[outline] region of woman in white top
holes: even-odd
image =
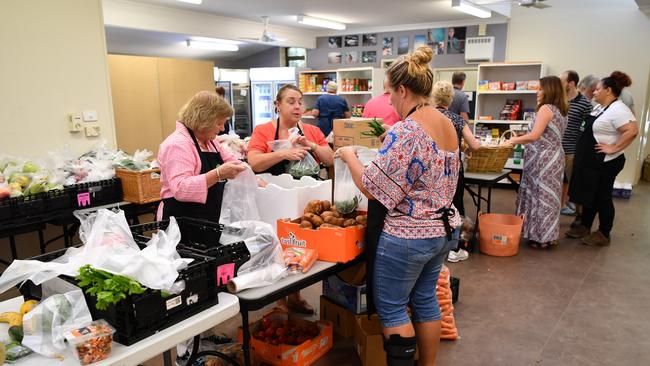
[[[583,244],[601,246],[610,244],[610,232],[613,226],[615,211],[612,199],[613,185],[616,177],[625,165],[624,149],[628,147],[638,134],[638,127],[634,113],[619,99],[622,89],[631,85],[631,78],[623,72],[616,71],[599,82],[594,93],[594,99],[599,105],[585,121],[585,129],[577,144],[574,163],[574,169],[569,192],[572,202],[584,205],[584,209],[581,224],[566,232],[566,236],[573,238],[582,238]],[[599,218],[599,229],[591,234],[591,227],[597,214]]]

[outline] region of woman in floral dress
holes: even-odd
[[[517,215],[524,215],[524,224],[522,236],[527,239],[530,246],[537,248],[551,248],[557,245],[557,241],[559,234],[559,220],[563,180],[564,154],[561,144],[563,134],[567,124],[568,103],[565,95],[565,91],[559,78],[555,76],[550,76],[540,79],[540,89],[537,94],[537,115],[527,134],[508,140],[512,145],[525,144],[524,168],[517,201]]]

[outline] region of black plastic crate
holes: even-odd
[[[58,190],[52,190],[31,195],[25,196],[7,198],[0,200],[0,220],[15,219],[25,218],[26,219],[46,213],[68,209],[71,207],[70,200],[70,194],[69,190],[63,189]]]
[[[227,282],[231,278],[235,277],[241,265],[250,260],[250,252],[243,241],[224,245],[218,243],[223,229],[223,225],[204,220],[182,217],[176,218],[181,234],[181,241],[178,248],[192,251],[198,254],[212,257],[216,259],[216,269],[215,273],[218,291],[225,291]],[[164,220],[131,226],[132,233],[136,241],[140,244],[146,243],[150,238],[149,233],[159,230],[165,230],[169,224],[169,220]]]
[[[73,209],[82,209],[105,205],[121,201],[123,195],[121,182],[119,178],[112,178],[104,180],[92,182],[80,183],[66,187],[69,193],[70,204]]]
[[[454,304],[458,301],[459,295],[459,291],[460,279],[452,276],[450,278],[450,285],[452,293],[452,304]]]
[[[105,310],[96,310],[96,297],[83,293],[93,319],[104,319],[116,329],[114,339],[118,342],[125,345],[131,345],[159,331],[175,324],[218,303],[218,295],[215,282],[215,259],[185,250],[178,250],[181,257],[194,259],[186,269],[181,270],[177,281],[185,280],[185,289],[179,294],[172,294],[166,297],[158,290],[147,290],[142,294],[132,295]],[[41,287],[34,285],[30,280],[19,289],[25,298],[41,299],[42,295]],[[64,254],[67,249],[61,250],[32,258],[41,261],[50,261]],[[60,277],[65,280],[76,285],[77,281],[73,278],[65,276]]]

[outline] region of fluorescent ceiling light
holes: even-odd
[[[176,1],[183,2],[193,4],[197,4],[197,5],[202,3],[202,0],[178,0]]]
[[[452,8],[456,9],[465,13],[481,18],[491,18],[491,11],[488,9],[465,0],[452,0]]]
[[[234,52],[239,50],[238,46],[234,44],[223,43],[193,40],[187,39],[187,47],[202,49],[208,50],[227,51]]]
[[[343,23],[333,21],[324,19],[311,17],[310,16],[299,15],[297,18],[297,22],[303,24],[317,27],[333,29],[338,30],[345,30],[347,26]]]

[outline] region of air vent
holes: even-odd
[[[495,37],[471,37],[466,39],[465,56],[465,61],[469,64],[473,63],[474,64],[484,62],[492,62],[494,57],[494,51]]]

